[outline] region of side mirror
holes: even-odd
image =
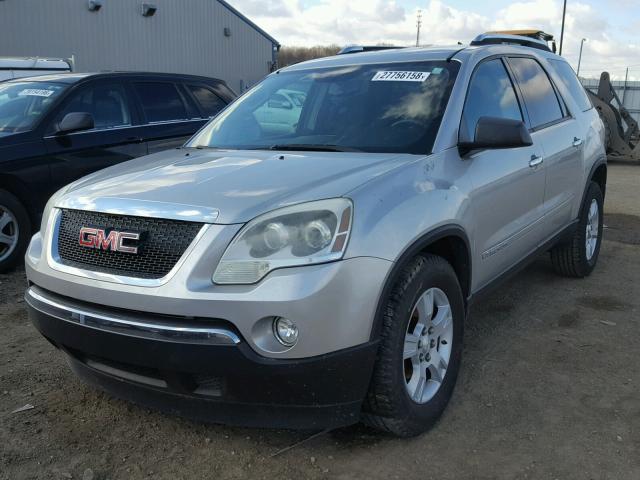
[[[490,117],[484,116],[479,118],[475,128],[473,140],[460,139],[458,147],[466,152],[477,149],[493,149],[514,148],[528,146],[533,144],[531,137],[525,125],[521,120],[517,120],[498,117]]]
[[[93,129],[95,125],[93,116],[89,113],[83,112],[72,112],[65,115],[65,117],[58,123],[57,134],[66,134],[80,131]]]

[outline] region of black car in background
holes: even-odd
[[[174,74],[142,73],[116,73],[82,74],[71,73],[18,79],[0,83],[0,273],[21,261],[32,232],[38,230],[41,213],[49,197],[61,187],[94,171],[147,154],[180,146],[212,117],[234,99],[235,95],[222,80],[203,77]]]

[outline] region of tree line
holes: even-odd
[[[311,47],[291,46],[282,46],[278,54],[278,67],[283,67],[304,61],[322,57],[331,56],[337,54],[341,47],[337,45],[330,45],[326,46],[315,46]]]

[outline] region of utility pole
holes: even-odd
[[[580,50],[578,62],[577,71],[576,75],[579,77],[580,70],[581,60],[583,49],[583,45],[586,40],[586,38],[582,38],[580,46]]]
[[[564,0],[563,8],[562,21],[561,32],[560,41],[559,54],[561,57],[562,53],[563,41],[565,22],[566,10],[567,0]]]
[[[420,9],[418,9],[417,14],[417,20],[416,24],[417,28],[416,45],[416,47],[419,47],[420,43],[419,44],[420,38],[420,33],[422,21],[422,13]]]
[[[629,67],[627,67],[626,70],[624,85],[623,90],[621,103],[623,107],[624,106],[624,102],[627,89],[628,79]]]

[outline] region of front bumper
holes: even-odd
[[[31,285],[25,296],[31,321],[48,340],[67,354],[73,369],[84,380],[127,400],[192,418],[234,425],[286,428],[329,428],[358,422],[361,404],[367,390],[376,354],[376,342],[371,342],[328,354],[299,360],[266,358],[257,354],[230,323],[222,320],[182,318],[111,309],[67,298]]]
[[[180,267],[163,283],[151,286],[137,284],[103,275],[98,278],[91,272],[78,271],[74,272],[61,271],[50,252],[50,228],[43,238],[39,233],[33,237],[25,259],[27,278],[33,284],[50,292],[83,302],[98,303],[105,308],[113,310],[121,309],[144,312],[151,315],[170,315],[187,318],[222,319],[231,324],[254,352],[263,357],[283,359],[301,359],[318,356],[364,344],[370,340],[373,322],[379,297],[393,262],[371,257],[358,257],[330,263],[274,270],[256,285],[214,285],[211,279],[212,273],[227,245],[239,227],[235,225],[211,225],[180,263]],[[291,348],[283,347],[273,336],[271,327],[273,317],[286,317],[295,322],[299,331],[299,341]]]

